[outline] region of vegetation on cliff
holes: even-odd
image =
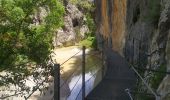
[[[95,33],[96,29],[95,25],[96,26],[94,22],[94,14],[95,6],[93,2],[94,1],[86,0],[70,0],[71,3],[75,5],[82,11],[84,15],[86,20],[85,19],[85,24],[88,26],[89,30],[88,34],[87,32],[85,37],[81,42],[80,40],[80,45],[83,45],[89,48],[97,48],[96,45],[97,45],[96,42]]]
[[[146,14],[143,18],[145,19],[145,21],[153,23],[154,25],[158,25],[160,14],[161,9],[160,0],[149,0],[148,3],[148,11],[147,16]]]

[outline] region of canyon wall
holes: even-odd
[[[97,8],[96,13],[97,19],[96,17],[97,27],[97,32],[103,36],[103,38],[105,38],[110,47],[111,47],[116,51],[122,54],[123,49],[124,45],[125,37],[125,31],[126,13],[126,0],[100,0],[98,1],[96,0]]]
[[[161,100],[168,100],[170,99],[169,95],[170,91],[170,79],[169,75],[163,72],[170,71],[170,40],[169,36],[170,24],[170,0],[95,0],[96,8],[96,15],[95,19],[97,27],[96,35],[98,40],[98,45],[101,49],[101,42],[105,41],[104,42],[104,46],[111,48],[115,51],[122,55],[130,63],[134,65],[138,68],[144,71],[140,71],[143,77],[147,82],[157,93],[161,95]],[[149,93],[143,83],[139,81],[140,91],[147,92]],[[151,69],[159,72],[150,71],[145,69]],[[151,100],[150,98],[146,99],[147,100]],[[140,99],[134,99],[137,100],[142,100]]]
[[[54,42],[53,40],[54,47],[70,46],[74,45],[83,39],[84,39],[86,34],[88,34],[89,30],[87,23],[86,25],[86,20],[87,20],[83,12],[79,10],[79,9],[76,5],[71,3],[68,1],[66,1],[65,6],[65,13],[66,11],[64,18],[64,26],[56,31],[54,34],[55,37],[53,38]]]

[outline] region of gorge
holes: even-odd
[[[170,68],[170,59],[169,55],[170,55],[169,49],[170,41],[169,43],[170,15],[170,0],[95,0],[96,8],[96,14],[95,21],[97,26],[96,37],[97,35],[98,45],[101,50],[102,45],[100,44],[102,41],[106,41],[104,45],[110,48],[121,55],[130,63],[136,66],[136,68],[141,69],[141,74],[145,80],[153,90],[157,91],[157,93],[161,95],[161,100],[168,100],[170,99],[169,95],[170,91],[169,90],[170,86],[169,82],[170,78],[166,72],[168,72]],[[145,92],[149,93],[147,89],[140,80],[138,84],[141,92]],[[144,98],[139,97],[139,100],[144,100]],[[150,99],[146,97],[146,100],[152,100]],[[160,71],[164,73],[160,73]]]

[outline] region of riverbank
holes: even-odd
[[[72,98],[75,98],[80,90],[81,88],[81,79],[82,57],[82,49],[77,46],[72,46],[70,47],[60,48],[54,49],[54,53],[52,59],[57,62],[55,63],[61,64],[61,70],[62,68],[61,75],[61,85],[63,85],[61,88],[61,97],[65,99],[62,100],[70,100],[75,100]],[[87,49],[86,50],[86,80],[87,80],[93,76],[91,75],[97,71],[101,66],[100,56],[100,52]],[[51,82],[49,85],[49,86],[48,90],[43,89],[43,94],[40,93],[40,91],[36,91],[28,100],[51,100],[53,96],[54,90],[53,77],[51,77]],[[26,83],[31,87],[33,87],[35,84],[33,80],[32,82],[32,77],[30,76],[26,79]],[[90,82],[89,80],[87,87],[90,88],[86,90],[89,91],[90,91],[93,86],[95,78],[94,76]],[[20,97],[12,97],[8,99],[10,100],[14,100],[18,99],[20,100],[24,100],[24,98],[19,96]],[[76,81],[78,81],[78,85],[74,87]],[[69,61],[68,59],[71,57],[72,57]],[[0,94],[3,94],[3,92],[1,93],[0,91]],[[74,57],[71,56],[75,55]],[[77,80],[80,79],[80,81]],[[72,92],[70,91],[73,90]],[[68,62],[65,62],[66,61]]]

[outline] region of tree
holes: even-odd
[[[43,67],[47,66],[50,59],[49,55],[50,55],[53,48],[52,40],[53,34],[54,31],[61,26],[62,26],[63,22],[64,7],[60,1],[58,0],[0,0],[0,71],[7,71],[10,73],[10,77],[6,77],[6,79],[4,80],[0,79],[0,85],[4,85],[7,83],[11,83],[16,84],[22,80],[25,77],[33,73],[33,69],[40,66]],[[23,77],[19,79],[18,75]],[[1,78],[5,78],[2,75]],[[16,82],[16,78],[18,78],[17,80]]]
[[[55,0],[0,0],[0,53],[0,64],[1,62],[0,69],[2,70],[6,69],[10,70],[12,68],[9,66],[15,66],[13,65],[23,62],[20,60],[28,60],[33,61],[37,63],[41,63],[45,61],[48,57],[52,48],[52,34],[55,29],[62,25],[62,16],[64,12],[64,8],[59,1]],[[43,19],[36,20],[35,15],[40,12],[40,11],[43,7],[44,8],[47,14]],[[39,23],[38,26],[34,24]]]

